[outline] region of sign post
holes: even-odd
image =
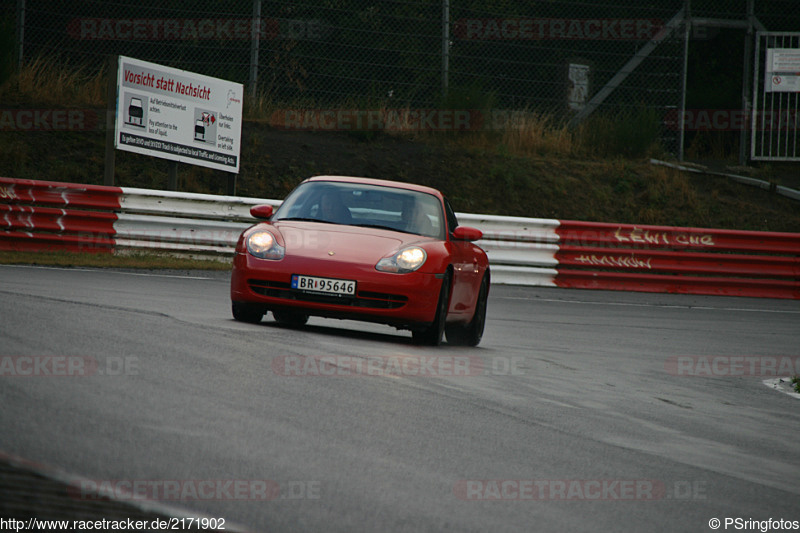
[[[105,150],[104,173],[104,185],[109,186],[114,186],[115,162],[115,122],[117,103],[117,71],[119,63],[118,56],[109,56],[108,61],[107,105],[106,114],[106,135]]]

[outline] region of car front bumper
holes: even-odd
[[[344,264],[333,260],[286,257],[277,261],[256,258],[245,252],[238,252],[234,258],[231,282],[231,300],[235,302],[262,305],[266,310],[287,309],[299,311],[309,315],[333,318],[344,318],[389,324],[401,328],[410,328],[431,323],[434,319],[443,275],[418,271],[407,273],[389,273],[377,271],[374,267],[361,264]],[[291,278],[293,274],[339,279],[355,280],[357,284],[355,297],[306,292],[291,288]]]

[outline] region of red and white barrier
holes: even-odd
[[[80,252],[85,251],[108,252],[113,249],[114,222],[118,219],[115,211],[119,210],[122,191],[118,188],[18,179],[0,178],[0,226],[4,231],[0,232],[0,249],[10,250],[33,251],[48,249],[57,249]]]
[[[563,221],[557,230],[560,238],[560,249],[556,256],[560,268],[555,283],[561,287],[639,291],[783,298],[800,298],[800,234],[786,233],[672,227]]]
[[[479,243],[489,255],[493,283],[580,288],[800,299],[800,234],[584,222],[458,213],[460,223],[481,229],[484,237]],[[208,254],[224,257],[231,254],[241,231],[256,221],[249,214],[250,206],[267,203],[277,206],[281,201],[260,199],[0,178],[0,250],[38,251],[59,250],[88,253],[109,252],[130,248]]]
[[[0,178],[0,230],[0,250],[36,251],[59,250],[86,253],[109,253],[121,249],[153,249],[179,252],[231,254],[241,231],[255,222],[249,213],[250,206],[265,203],[280,205],[278,201],[140,189],[73,184],[43,181]]]

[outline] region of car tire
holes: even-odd
[[[308,322],[309,316],[305,314],[294,311],[280,310],[273,310],[273,316],[276,322],[282,325],[293,327],[300,327],[304,325]]]
[[[486,315],[489,287],[489,276],[488,273],[484,275],[479,291],[474,314],[472,319],[467,325],[454,324],[446,326],[446,336],[448,343],[466,346],[476,346],[480,343],[485,327]]]
[[[440,291],[436,314],[433,322],[428,326],[423,329],[413,330],[412,337],[415,343],[424,345],[435,346],[440,345],[444,334],[446,320],[449,307],[451,284],[449,272],[443,279]]]
[[[266,311],[263,307],[242,302],[232,302],[232,314],[234,319],[238,321],[250,323],[260,323]]]

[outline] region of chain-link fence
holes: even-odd
[[[645,108],[661,117],[673,117],[685,100],[685,73],[689,40],[709,39],[704,27],[736,27],[744,30],[756,20],[758,29],[793,30],[800,26],[796,0],[668,0],[645,2],[639,0],[522,2],[509,0],[342,0],[279,2],[264,0],[195,0],[188,9],[185,3],[166,0],[61,0],[17,0],[22,61],[44,55],[100,68],[109,54],[125,55],[239,82],[283,105],[326,106],[444,107],[467,109],[527,109],[576,122],[597,111],[615,112]],[[664,127],[664,146],[674,152],[679,141],[676,127]],[[690,15],[697,22],[687,26]]]

